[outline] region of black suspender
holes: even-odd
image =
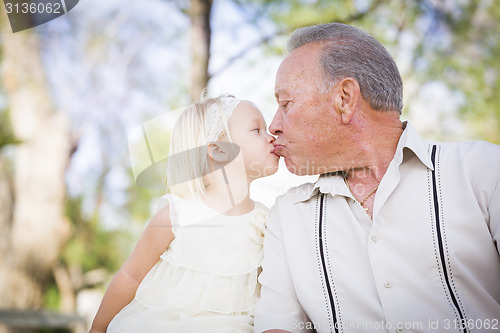
[[[326,202],[326,195],[322,193],[318,194],[319,206],[319,210],[317,214],[318,218],[318,244],[322,270],[329,300],[329,302],[332,314],[333,328],[333,332],[337,333],[339,332],[338,328],[337,319],[334,300],[331,286],[326,265],[324,244],[323,231],[324,230],[323,226],[326,208],[325,204]]]
[[[432,176],[433,200],[434,204],[435,226],[438,244],[439,255],[443,272],[444,279],[453,304],[460,318],[460,322],[462,326],[463,332],[466,333],[467,331],[464,318],[456,297],[451,286],[445,258],[443,237],[442,236],[440,218],[440,209],[439,205],[437,185],[436,176],[436,145],[433,145],[431,155],[431,160],[433,165]]]

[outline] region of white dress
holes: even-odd
[[[228,216],[217,213],[196,199],[185,200],[171,195],[162,197],[170,206],[170,212],[175,238],[156,264],[146,276],[138,288],[134,300],[120,311],[108,326],[107,333],[138,332],[171,332],[175,333],[220,332],[253,332],[253,310],[261,291],[257,280],[262,259],[263,228],[269,209],[256,201],[254,210],[247,214],[239,216]]]

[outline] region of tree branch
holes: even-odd
[[[239,59],[255,48],[256,48],[268,43],[278,37],[286,34],[290,34],[297,29],[308,26],[320,24],[326,22],[320,22],[316,21],[314,22],[310,22],[306,24],[296,25],[279,29],[272,34],[268,36],[264,36],[254,43],[250,45],[238,53],[228,59],[224,65],[218,70],[213,73],[209,73],[209,78],[211,78],[221,74],[223,72]],[[355,13],[351,15],[344,19],[332,18],[334,22],[349,24],[360,20],[370,13],[382,4],[383,0],[375,0],[366,10],[359,12]]]

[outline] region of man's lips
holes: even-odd
[[[278,156],[282,156],[282,153],[281,153],[284,148],[282,145],[274,145],[274,149],[273,149],[272,153]]]

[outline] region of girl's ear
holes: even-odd
[[[212,143],[208,145],[208,154],[209,158],[215,162],[221,163],[225,163],[230,162],[231,156],[230,152],[227,151],[227,145],[226,145],[219,143]]]

